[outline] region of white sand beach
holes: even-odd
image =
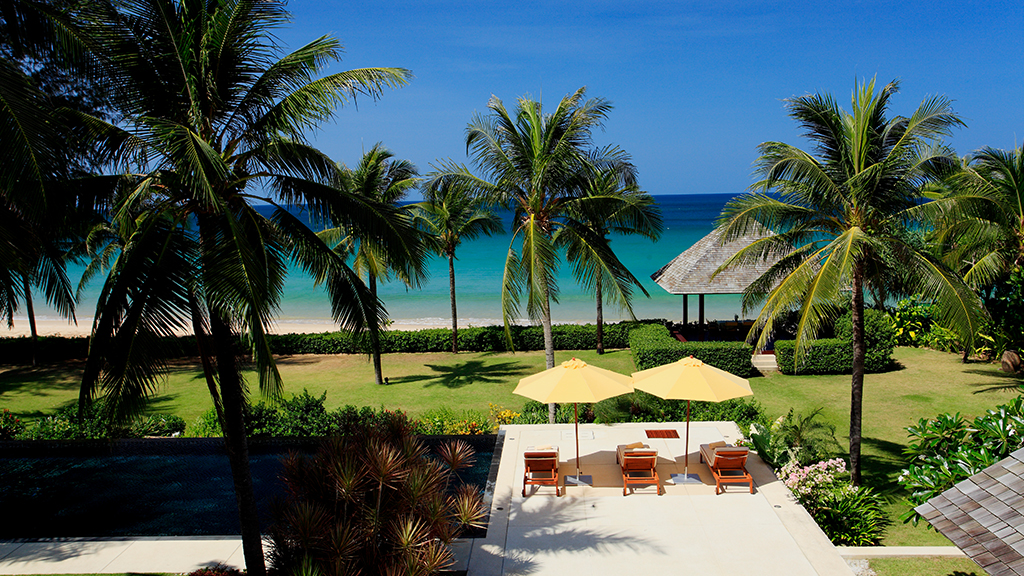
[[[64,336],[69,337],[89,335],[92,327],[92,318],[81,318],[76,325],[64,320],[43,318],[36,321],[38,334],[42,336]],[[286,320],[277,322],[273,325],[271,332],[276,334],[333,332],[338,330],[338,325],[327,321],[305,320]],[[390,325],[388,330],[419,330],[431,328],[450,328],[450,322],[443,319],[425,319],[407,323],[397,322]],[[13,329],[0,329],[0,337],[27,337],[31,334],[28,319],[15,317]],[[464,325],[460,322],[460,328],[479,325],[471,322]]]

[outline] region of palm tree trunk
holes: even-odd
[[[599,275],[596,278],[596,309],[597,313],[596,322],[596,351],[599,355],[604,353],[603,340],[603,313],[602,290],[601,279]]]
[[[546,281],[542,284],[543,288],[542,301],[542,316],[541,320],[543,330],[545,350],[546,368],[550,369],[555,366],[552,328],[550,309],[550,299]],[[556,420],[556,412],[557,408],[555,403],[548,403],[548,416],[549,424],[554,424]]]
[[[210,318],[211,330],[216,351],[217,365],[224,415],[224,419],[221,423],[224,436],[225,446],[230,463],[239,515],[246,572],[250,576],[267,576],[258,516],[250,469],[246,433],[244,423],[245,400],[242,383],[233,349],[234,340],[231,328],[217,311],[211,310]]]
[[[859,486],[861,479],[861,454],[862,408],[865,361],[866,354],[864,332],[863,264],[855,263],[852,284],[852,309],[851,313],[853,348],[851,392],[850,425],[850,449],[851,483],[855,486]]]
[[[384,385],[382,373],[381,354],[381,349],[379,335],[379,325],[375,319],[369,323],[369,331],[371,351],[371,355],[374,367],[375,379],[377,385]],[[373,274],[369,274],[369,287],[374,302],[377,298],[377,292],[376,279]]]
[[[456,290],[454,264],[454,253],[448,253],[449,271],[450,295],[451,304],[452,324],[452,353],[458,353],[458,328],[456,304]]]
[[[24,294],[26,305],[26,310],[30,327],[30,354],[32,366],[36,366],[36,351],[38,339],[38,335],[31,292],[31,286],[28,275],[22,274]]]

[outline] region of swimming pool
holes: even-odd
[[[159,439],[111,441],[0,442],[0,506],[5,522],[0,523],[0,539],[82,537],[240,535],[230,468],[221,439]],[[291,451],[312,453],[319,444],[316,440],[273,439],[253,442],[250,447],[250,465],[262,526],[268,525],[270,502],[284,494],[278,476],[281,469],[280,458]],[[470,443],[477,452],[476,466],[461,473],[460,478],[484,491],[488,510],[500,453],[495,460],[496,436],[458,437]],[[436,445],[449,437],[424,437],[430,446]]]

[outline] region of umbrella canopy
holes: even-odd
[[[513,393],[544,403],[595,402],[633,392],[632,379],[628,376],[590,365],[583,360],[573,359],[534,375],[521,379]],[[578,428],[578,413],[574,415],[576,434],[576,464],[577,472],[576,481],[580,480]]]
[[[634,387],[664,399],[671,399],[718,402],[735,398],[753,395],[752,391],[747,380],[707,364],[691,356],[669,364],[633,373]]]
[[[752,391],[747,380],[707,364],[691,356],[669,364],[633,373],[633,383],[635,388],[665,399],[687,400],[687,413],[686,432],[683,482],[696,481],[688,473],[688,453],[690,410],[690,401],[705,401],[718,402],[730,399],[753,395]]]
[[[631,377],[590,365],[575,358],[550,369],[521,379],[513,393],[544,403],[595,402],[632,392]]]

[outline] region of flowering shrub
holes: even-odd
[[[489,402],[490,418],[497,425],[510,424],[514,423],[515,419],[520,417],[521,414],[512,410],[506,409],[501,406]]]
[[[846,461],[837,458],[802,467],[794,461],[780,468],[779,476],[834,544],[853,546],[878,545],[886,528],[890,523],[883,510],[884,499],[869,488],[851,486],[846,477]]]
[[[3,409],[0,413],[0,440],[12,440],[22,432],[25,428],[25,424],[7,409]]]
[[[827,458],[839,450],[839,446],[835,436],[835,427],[820,420],[823,409],[819,407],[806,415],[796,414],[791,410],[785,415],[779,417],[768,428],[759,422],[751,424],[749,433],[752,446],[757,451],[760,458],[773,468],[780,468],[789,463],[805,465]]]

